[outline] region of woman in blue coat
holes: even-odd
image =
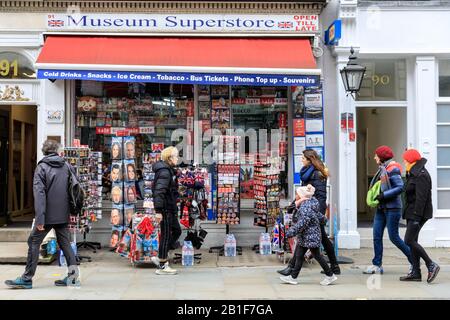
[[[327,180],[329,175],[328,170],[320,159],[320,158],[316,151],[311,149],[307,149],[303,151],[302,162],[303,166],[300,173],[302,187],[311,184],[315,189],[314,197],[318,200],[320,213],[325,216],[327,207],[326,201],[327,199]],[[321,243],[324,248],[330,263],[333,273],[339,275],[341,272],[335,255],[333,243],[329,239],[325,229],[326,222],[325,220],[320,224],[321,236]],[[288,275],[293,267],[294,263],[292,258],[287,268],[277,271],[283,275]]]
[[[379,202],[374,218],[373,233],[374,257],[371,265],[362,273],[367,274],[383,273],[382,263],[383,251],[383,236],[384,230],[387,226],[390,241],[398,248],[402,251],[412,266],[411,252],[410,247],[399,237],[399,221],[401,217],[402,207],[401,193],[403,192],[403,181],[401,175],[402,168],[400,164],[392,160],[394,156],[392,149],[387,146],[380,146],[375,151],[374,159],[379,166],[379,170],[371,181],[370,188],[379,180],[381,181],[381,190],[377,199]]]

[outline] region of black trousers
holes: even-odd
[[[68,228],[68,224],[59,224],[55,225],[45,225],[43,231],[39,231],[35,226],[28,239],[28,252],[26,269],[21,278],[26,281],[31,281],[36,272],[40,251],[40,247],[45,237],[51,229],[55,230],[57,241],[59,246],[62,250],[67,261],[67,264],[69,268],[69,276],[78,275],[78,271],[76,258],[70,244],[70,233]]]
[[[433,262],[432,261],[422,246],[418,243],[418,239],[420,231],[423,226],[426,222],[426,220],[424,221],[407,220],[407,228],[404,240],[406,244],[410,247],[411,251],[411,258],[413,262],[412,266],[414,273],[420,273],[420,257],[424,260],[427,267],[430,268]]]
[[[321,232],[321,242],[323,246],[328,258],[331,265],[331,266],[338,265],[334,249],[334,246],[330,239],[329,239],[325,229],[325,225],[324,224],[320,224]],[[289,267],[293,268],[295,263],[295,254],[292,259],[289,262]]]
[[[161,260],[165,261],[168,257],[168,251],[174,247],[175,243],[179,238],[182,232],[180,225],[178,221],[176,213],[168,213],[163,219],[160,224],[161,232],[160,239],[158,256]]]
[[[290,259],[295,261],[295,263],[291,271],[291,275],[295,280],[298,276],[301,270],[303,264],[304,258],[304,256],[308,249],[310,250],[314,257],[319,263],[327,276],[332,276],[333,274],[332,270],[330,268],[324,259],[320,252],[320,248],[309,248],[303,247],[298,244],[297,245],[295,249],[295,250],[293,259]]]

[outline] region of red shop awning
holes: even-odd
[[[321,70],[316,67],[309,40],[304,38],[176,38],[144,37],[125,37],[53,36],[47,37],[36,64],[38,69],[57,70],[97,70],[118,71],[195,72],[245,73],[299,75],[319,75]]]

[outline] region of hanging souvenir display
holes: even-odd
[[[280,188],[279,168],[272,166],[269,164],[264,164],[259,162],[254,165],[255,174],[254,175],[254,193],[255,197],[254,210],[255,215],[254,224],[256,226],[268,227],[273,225],[279,214]]]
[[[125,195],[126,201],[124,218],[125,220],[125,231],[116,251],[120,255],[128,258],[133,265],[140,263],[151,263],[151,256],[158,256],[160,231],[159,225],[156,221],[153,203],[152,186],[154,178],[154,173],[151,166],[160,159],[160,154],[154,153],[146,153],[142,155],[144,187],[143,194],[143,210],[135,212],[136,194],[136,189],[134,181],[135,178],[128,170],[126,180],[130,182],[125,183]],[[134,167],[134,160],[124,160],[124,168],[128,166],[129,170]]]
[[[208,201],[208,197],[210,190],[210,186],[209,175],[207,169],[197,166],[191,166],[186,168],[181,169],[177,171],[179,187],[180,211],[181,216],[180,219],[180,223],[187,228],[191,228],[197,219],[202,220],[207,220]]]

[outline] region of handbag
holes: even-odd
[[[369,189],[367,193],[366,202],[369,207],[373,208],[378,206],[379,202],[380,201],[376,200],[377,196],[380,194],[381,186],[381,181],[379,180]]]

